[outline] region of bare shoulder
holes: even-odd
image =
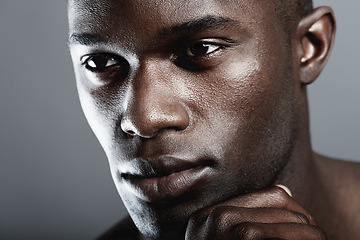
[[[128,216],[122,220],[112,227],[107,231],[97,238],[95,239],[98,240],[140,240],[140,234],[130,217]]]
[[[319,155],[316,155],[316,160],[321,170],[321,174],[330,182],[333,187],[341,187],[341,189],[348,190],[355,193],[358,192],[360,195],[360,190],[359,186],[360,180],[360,162],[350,161],[338,159],[331,158]],[[356,190],[355,192],[352,190]]]
[[[324,188],[324,196],[323,200],[331,203],[332,208],[328,210],[338,219],[333,224],[341,227],[342,232],[346,232],[350,234],[349,238],[343,237],[341,239],[360,239],[360,166],[360,162],[348,161],[330,158],[318,155],[316,155],[316,161],[319,167],[319,173],[322,179],[322,184]],[[336,229],[334,225],[333,228]]]

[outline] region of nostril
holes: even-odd
[[[126,130],[128,131],[124,131],[129,135],[134,136],[137,134],[135,132],[131,130]]]
[[[132,126],[129,120],[127,119],[122,119],[121,122],[121,130],[125,133],[131,136],[135,136],[136,134],[136,132],[134,131]]]

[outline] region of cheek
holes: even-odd
[[[108,140],[109,138],[108,134],[109,130],[109,126],[111,126],[111,122],[109,122],[109,119],[106,119],[101,111],[97,106],[96,102],[89,93],[83,90],[84,89],[79,89],[79,96],[81,105],[85,116],[92,130],[96,136],[106,153],[109,144]]]
[[[220,123],[235,124],[248,124],[259,119],[264,117],[272,112],[276,106],[279,99],[281,87],[281,77],[274,74],[276,68],[271,71],[263,65],[255,60],[251,61],[249,60],[242,62],[230,62],[226,67],[221,70],[217,70],[215,74],[203,77],[206,79],[213,79],[210,84],[208,81],[201,87],[202,90],[200,100],[201,109],[205,109],[209,119],[213,121],[219,119]]]
[[[261,145],[266,145],[273,140],[271,135],[280,134],[283,130],[279,128],[277,116],[291,109],[290,98],[291,86],[287,78],[285,68],[279,69],[280,63],[275,66],[267,63],[266,60],[261,62],[255,59],[247,58],[247,60],[241,61],[229,61],[225,68],[221,70],[217,69],[216,73],[210,74],[202,79],[213,79],[210,84],[207,82],[203,84],[200,101],[204,116],[202,116],[206,123],[208,138],[221,143],[221,150],[225,155],[225,151],[236,151],[237,154],[247,152],[246,155],[260,151]],[[285,119],[282,120],[278,119],[284,123],[290,121]]]
[[[92,89],[93,85],[88,83],[90,82],[78,71],[76,71],[77,87],[81,106],[88,123],[104,150],[107,155],[110,153],[113,144],[111,140],[113,137],[113,129],[116,124],[116,110],[113,106],[117,105],[109,100],[106,100],[104,96],[108,96],[111,94],[104,91],[96,91],[96,92]]]

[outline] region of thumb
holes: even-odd
[[[291,197],[292,197],[292,194],[289,188],[284,185],[280,184],[278,184],[274,185],[281,188]]]

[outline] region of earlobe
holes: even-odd
[[[321,7],[314,10],[302,19],[299,24],[298,32],[299,46],[299,50],[300,78],[301,84],[310,84],[317,78],[325,66],[331,52],[335,36],[336,26],[334,14],[331,8],[327,7]]]

